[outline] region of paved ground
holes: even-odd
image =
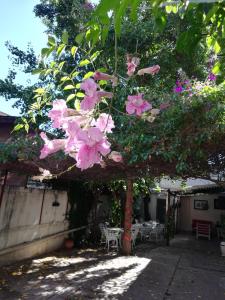
[[[29,260],[0,269],[0,300],[17,300],[21,299],[36,300],[40,299],[63,300],[106,299],[131,300],[193,300],[197,299],[216,300],[225,299],[225,259],[219,255],[219,242],[210,242],[205,240],[195,241],[193,237],[180,235],[173,240],[170,247],[145,243],[137,246],[135,255],[131,257],[118,256],[114,254],[108,254],[103,250],[86,249],[82,251],[64,252],[59,252],[37,259]]]

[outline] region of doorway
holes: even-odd
[[[166,199],[158,198],[157,201],[156,217],[156,219],[161,223],[165,223],[166,211]]]

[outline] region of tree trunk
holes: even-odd
[[[132,250],[131,239],[131,232],[132,220],[133,200],[133,184],[132,180],[128,179],[127,182],[126,202],[125,204],[124,223],[124,230],[122,244],[123,248],[122,249],[124,254],[126,255],[130,255]]]
[[[167,193],[166,206],[166,245],[169,246],[170,244],[170,216],[171,212],[170,203],[170,191],[169,189]]]

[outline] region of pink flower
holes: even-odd
[[[140,59],[136,57],[132,57],[132,58],[129,56],[127,56],[127,74],[128,76],[132,76],[134,73],[136,69],[140,62]]]
[[[154,66],[142,69],[141,68],[138,72],[138,76],[139,75],[149,74],[154,75],[158,73],[160,69],[160,66],[158,65],[154,65]]]
[[[177,93],[181,93],[183,91],[183,87],[181,86],[178,86],[174,87],[174,92]]]
[[[111,81],[114,87],[115,85],[116,87],[118,80],[118,78],[116,76],[107,74],[106,73],[98,72],[99,71],[95,72],[94,76],[93,76],[95,80],[102,80]]]
[[[91,167],[95,164],[99,164],[102,160],[102,156],[106,156],[110,151],[110,144],[99,129],[92,127],[84,131],[80,137],[80,141],[81,143],[78,151],[76,155],[75,154],[75,158],[77,162],[77,167],[82,169],[83,170]]]
[[[64,149],[66,141],[62,139],[49,140],[46,135],[46,134],[42,132],[40,135],[43,140],[44,140],[45,144],[43,148],[41,150],[40,159],[44,159],[45,158],[49,155],[57,152]]]
[[[102,113],[96,121],[94,121],[93,125],[95,125],[101,132],[112,133],[112,129],[115,128],[114,122],[111,115],[104,113]]]
[[[68,109],[65,100],[57,100],[53,101],[53,108],[49,111],[48,116],[51,120],[53,122],[52,126],[55,128],[60,128],[61,124],[61,122],[63,118],[68,116]]]
[[[94,96],[98,88],[98,86],[94,80],[90,78],[85,80],[81,83],[81,86],[80,86],[82,90],[84,90],[86,95],[90,96]]]
[[[143,94],[139,94],[132,96],[128,96],[128,101],[126,101],[126,110],[128,114],[135,114],[135,112],[137,116],[139,116],[144,112],[150,110],[152,107],[152,105],[148,102],[143,99]]]
[[[112,151],[108,157],[110,157],[108,158],[116,162],[121,162],[123,159],[121,153],[116,151]]]
[[[96,94],[93,96],[85,96],[81,103],[81,106],[80,106],[82,110],[86,110],[85,111],[94,109],[95,105],[99,102],[100,99],[96,91]]]
[[[208,79],[211,81],[215,81],[217,79],[216,75],[211,72],[208,76]]]
[[[78,142],[80,135],[81,137],[82,131],[82,130],[79,125],[75,120],[69,120],[67,124],[67,127],[66,131],[68,138],[66,141],[65,150],[66,153],[68,153],[71,151],[77,151],[78,146],[79,142]]]

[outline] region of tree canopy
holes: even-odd
[[[52,102],[56,99],[65,99],[60,105],[64,105],[80,114],[80,108],[88,92],[83,83],[97,81],[100,89],[94,87],[96,93],[106,92],[94,108],[92,116],[97,123],[101,114],[107,114],[114,122],[115,129],[104,134],[111,146],[111,150],[121,154],[124,164],[134,166],[147,166],[159,161],[159,173],[172,175],[209,177],[211,172],[224,171],[224,84],[220,66],[222,60],[215,57],[222,53],[224,25],[215,25],[214,17],[219,22],[224,21],[224,9],[221,3],[210,5],[193,4],[184,10],[184,5],[160,7],[161,2],[135,1],[108,1],[102,0],[96,9],[81,1],[66,1],[44,1],[34,9],[36,14],[44,18],[50,34],[47,47],[42,50],[42,59],[39,63],[27,54],[16,51],[16,56],[24,58],[16,63],[30,66],[27,70],[39,75],[39,80],[35,86],[20,89],[22,105],[27,119],[16,128],[28,129],[34,120],[39,127],[48,129],[50,136],[63,140],[67,134],[63,126],[51,129],[47,116],[52,108]],[[127,106],[134,100],[142,103],[147,108],[138,113],[137,107],[132,110]],[[148,70],[149,74],[141,74],[141,70],[160,65],[160,71]],[[163,162],[171,164],[171,171],[160,166]],[[110,151],[97,152],[109,159]],[[127,73],[131,64],[135,65],[135,72]],[[110,76],[105,78],[95,75],[104,72]],[[207,29],[207,39],[202,38],[202,32]],[[198,39],[193,30],[201,29]],[[118,78],[118,84],[112,85],[113,78]],[[13,87],[13,73],[8,86]],[[30,158],[30,153],[25,153],[23,159]],[[39,142],[31,145],[39,150]],[[139,98],[128,98],[142,94]],[[79,22],[74,23],[78,18]]]

